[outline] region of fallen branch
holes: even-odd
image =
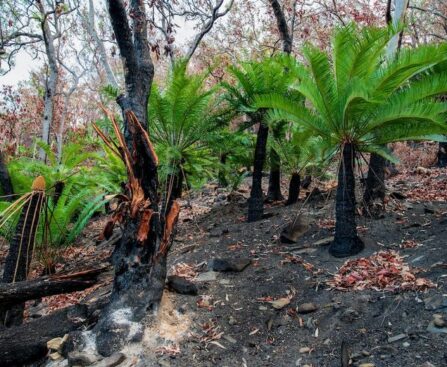
[[[6,328],[0,331],[0,360],[2,366],[17,366],[33,362],[46,355],[48,350],[46,345],[47,341],[56,337],[62,337],[67,333],[75,330],[88,323],[88,308],[84,305],[75,305],[55,312],[48,316],[42,317],[36,320],[16,327]]]
[[[99,275],[109,268],[105,267],[104,268],[94,269],[75,273],[60,275],[55,275],[28,281],[24,281],[13,283],[0,284],[0,305],[9,306],[19,304],[28,300],[36,299],[42,297],[65,293],[69,293],[86,289],[92,286],[98,282]]]

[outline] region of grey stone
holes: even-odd
[[[247,266],[251,264],[251,260],[246,258],[234,259],[226,259],[216,258],[208,261],[208,266],[209,270],[220,272],[240,272],[244,270]]]
[[[68,354],[68,365],[71,366],[88,366],[92,365],[99,360],[98,356],[94,354],[83,352],[73,351]]]
[[[437,309],[447,308],[447,297],[444,296],[440,294],[436,294],[431,296],[424,299],[424,305],[426,310],[439,310]]]
[[[297,312],[301,314],[305,314],[315,312],[318,308],[314,303],[310,302],[308,303],[304,303],[298,306],[297,308]]]
[[[228,335],[224,335],[223,338],[229,342],[233,344],[236,344],[237,343],[236,339],[235,339],[232,337]]]
[[[126,356],[122,353],[116,353],[112,355],[111,356],[104,359],[94,365],[96,367],[113,367],[117,366],[123,362],[126,358]]]
[[[388,343],[392,343],[403,339],[407,338],[407,334],[399,334],[388,338]]]
[[[432,333],[441,334],[447,334],[447,327],[438,327],[434,324],[433,320],[432,322],[430,322],[427,328],[427,332],[428,331]]]
[[[216,281],[217,279],[217,274],[219,273],[212,271],[207,272],[201,273],[194,279],[198,282],[203,282]]]
[[[190,281],[184,278],[174,275],[172,275],[168,277],[167,281],[167,285],[169,289],[176,292],[176,293],[188,295],[197,295],[198,293],[198,289],[196,285]]]

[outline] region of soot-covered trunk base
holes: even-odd
[[[338,177],[338,183],[336,195],[336,219],[334,240],[331,244],[329,250],[330,254],[336,257],[348,257],[359,253],[364,247],[363,243],[359,238],[357,234],[356,218],[355,181],[354,172],[355,152],[355,148],[353,144],[346,143],[343,148],[342,161],[339,168]]]

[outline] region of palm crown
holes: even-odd
[[[445,46],[426,45],[413,49],[402,49],[398,58],[387,60],[385,55],[387,43],[396,32],[392,29],[366,28],[360,31],[353,23],[336,31],[332,41],[332,51],[330,55],[318,49],[308,46],[304,50],[306,65],[294,68],[296,80],[295,90],[305,98],[306,104],[291,103],[288,97],[280,94],[272,94],[258,98],[256,105],[260,107],[271,107],[276,108],[269,117],[274,121],[289,120],[312,130],[315,134],[331,141],[336,145],[352,142],[357,150],[377,153],[389,159],[393,159],[384,148],[383,144],[397,141],[423,139],[438,140],[446,131],[445,118],[446,104],[431,98],[444,92],[447,88],[447,72],[428,73],[433,67],[446,59],[447,50]]]
[[[356,153],[360,151],[376,153],[388,159],[393,159],[384,146],[388,143],[403,140],[416,140],[420,139],[443,140],[447,129],[445,121],[447,105],[434,97],[447,92],[447,71],[441,66],[447,58],[447,47],[430,45],[401,50],[398,58],[386,58],[386,48],[397,29],[364,28],[360,30],[353,23],[345,27],[337,29],[332,40],[332,51],[328,53],[309,46],[304,49],[305,64],[294,69],[296,80],[294,89],[305,98],[305,103],[297,103],[286,96],[275,93],[259,97],[256,102],[257,108],[275,108],[270,114],[271,121],[291,121],[321,137],[327,144],[340,148],[341,152],[336,199],[336,217],[335,236],[329,251],[335,256],[343,257],[358,253],[364,247],[357,234],[356,226],[354,165]]]

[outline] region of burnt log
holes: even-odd
[[[89,322],[89,313],[87,305],[75,305],[59,310],[48,316],[42,317],[34,321],[15,327],[7,328],[0,330],[0,356],[1,366],[18,366],[37,361],[48,353],[47,345],[47,341],[57,337],[61,337],[70,332],[78,329]]]
[[[0,284],[0,305],[9,306],[22,303],[28,300],[36,299],[42,297],[83,290],[92,286],[98,282],[98,276],[107,268],[101,268],[70,274],[45,277],[29,281],[22,281],[20,282]]]

